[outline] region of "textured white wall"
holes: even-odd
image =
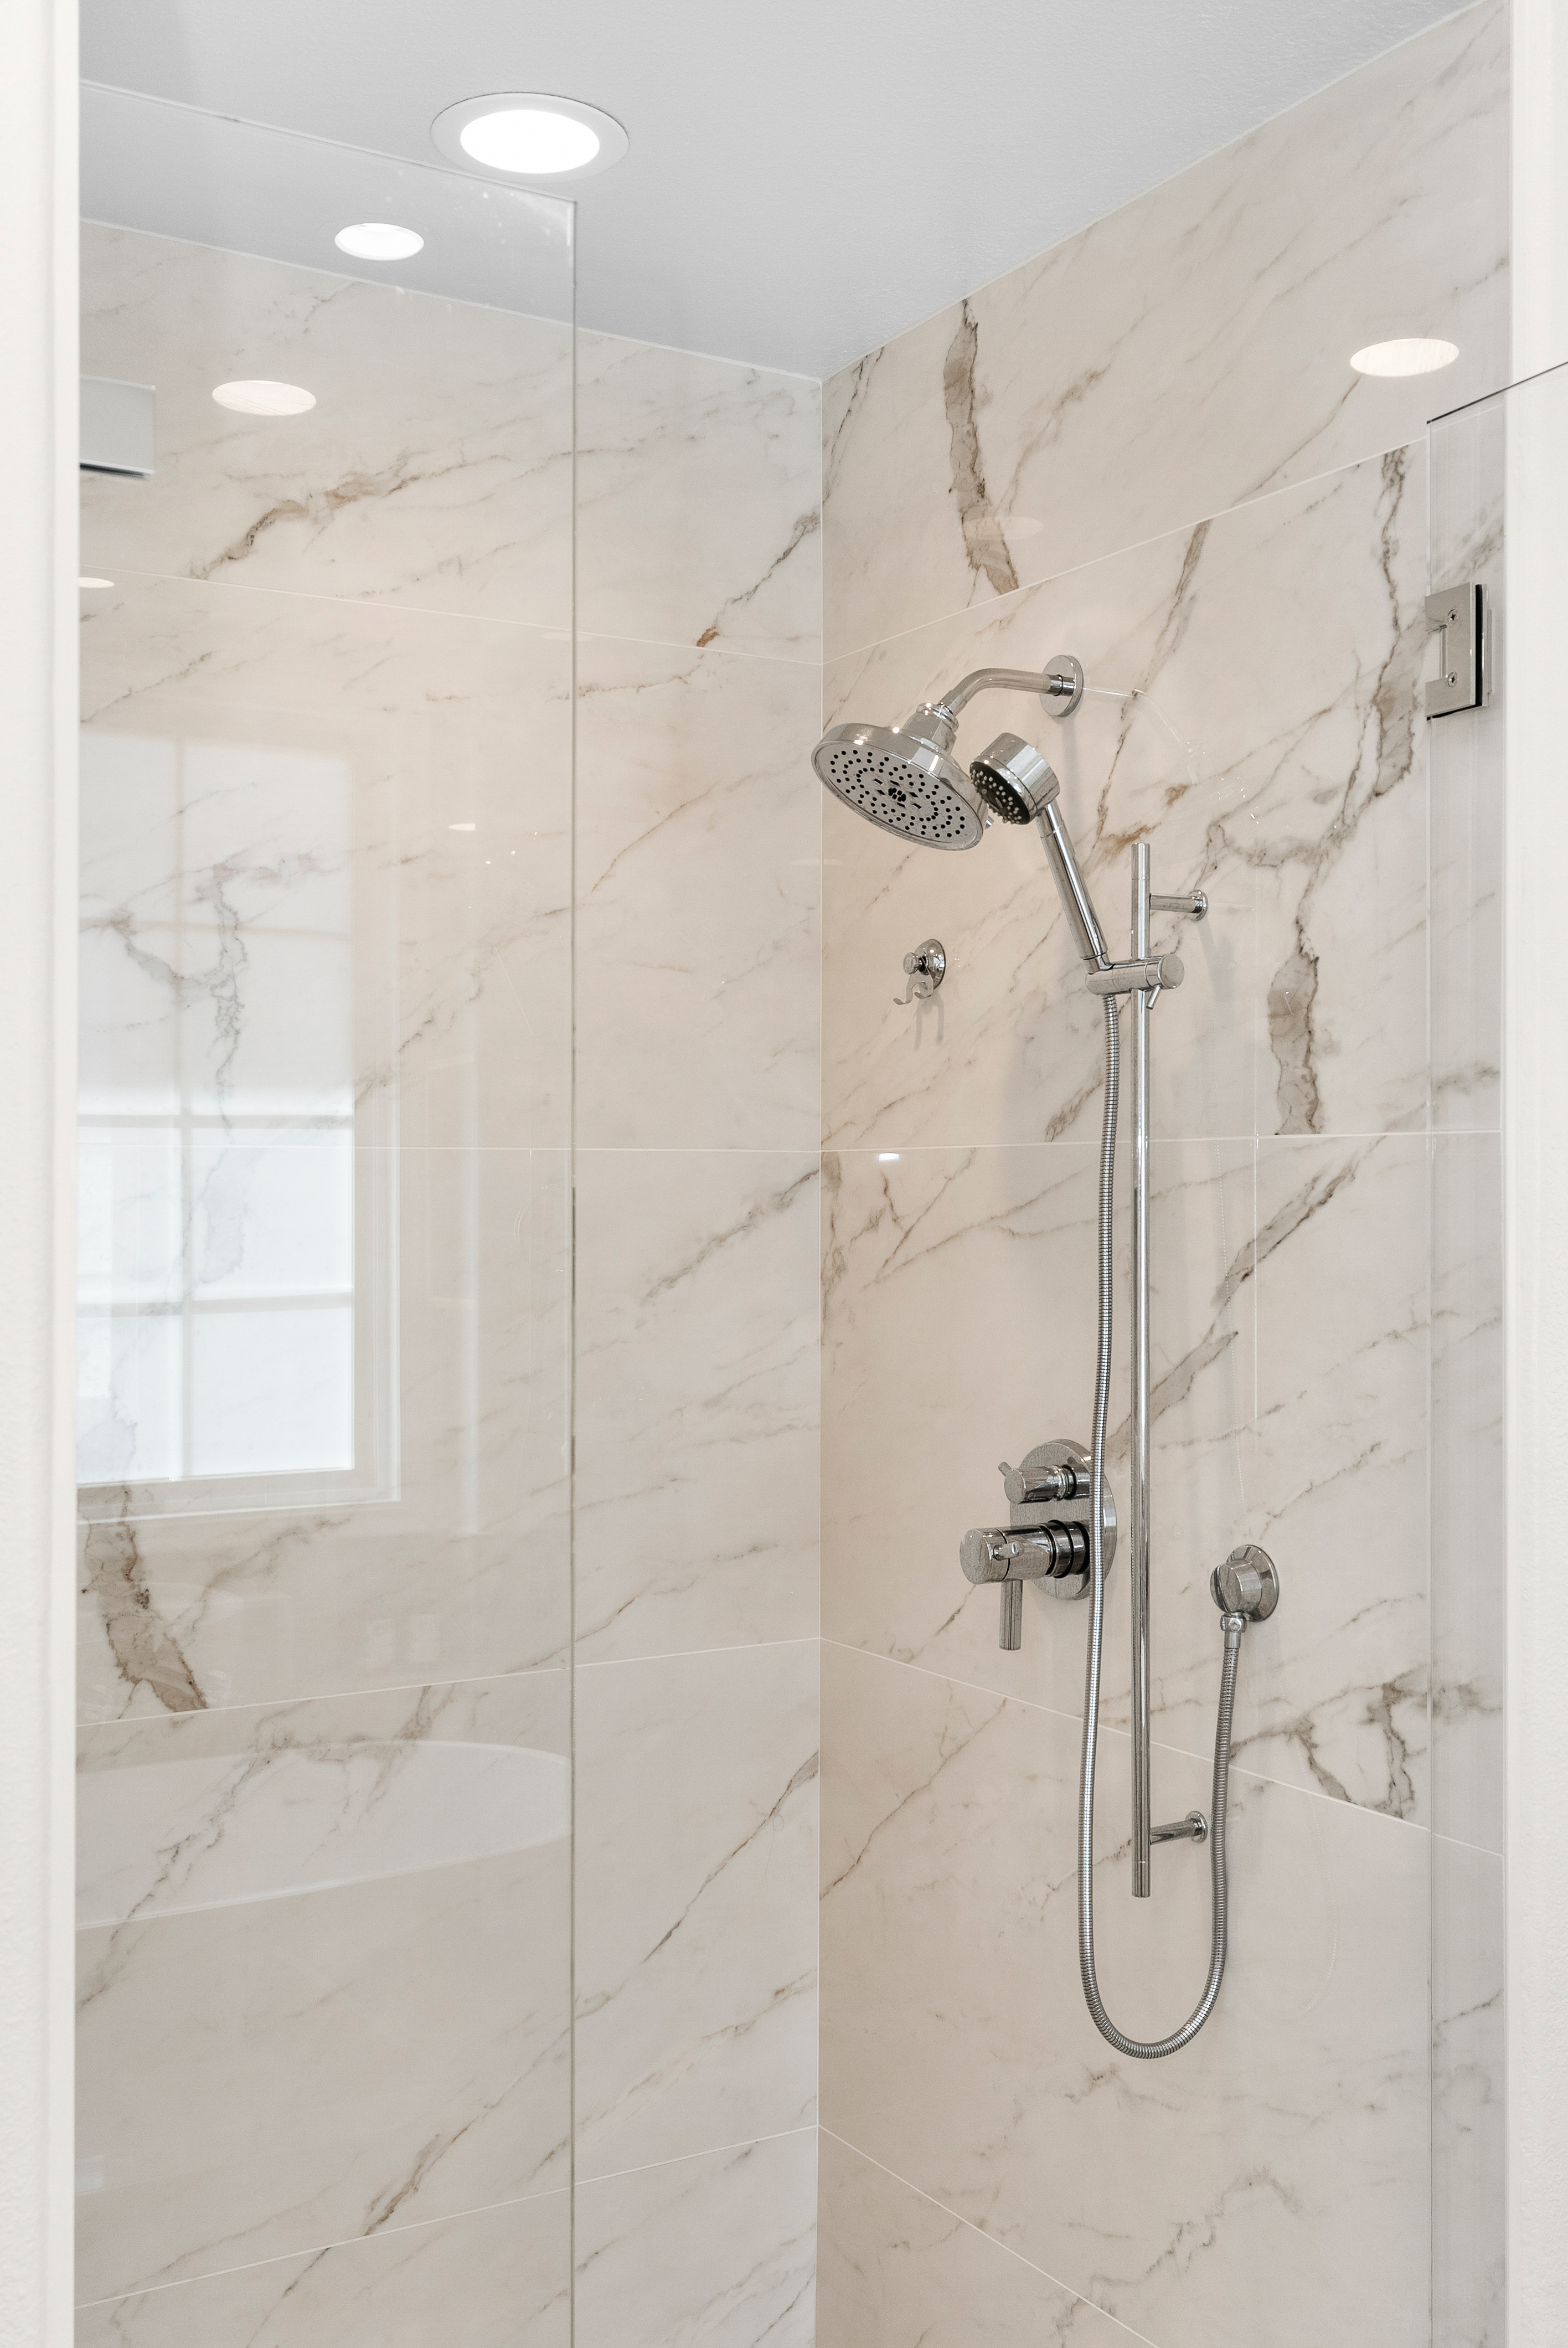
[[[67,0],[9,0],[4,22],[7,70],[0,81],[0,211],[6,221],[0,289],[9,348],[0,384],[0,443],[6,454],[0,499],[0,704],[5,715],[5,853],[0,870],[0,2341],[5,2348],[63,2348],[70,2336],[71,2168],[71,1741],[72,1508],[67,1417],[72,1388],[68,1306],[73,1189],[76,523],[76,12]]]

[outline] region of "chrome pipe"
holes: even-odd
[[[1150,1650],[1149,1627],[1150,1498],[1149,1254],[1148,1251],[1150,1031],[1151,996],[1146,989],[1132,994],[1132,1249],[1131,1308],[1130,1519],[1130,1581],[1132,1636],[1132,1886],[1134,1898],[1148,1898],[1151,1891]],[[1149,960],[1150,849],[1146,839],[1134,845],[1132,875],[1131,953],[1135,964]]]
[[[1040,810],[1038,824],[1060,896],[1082,959],[1100,972],[1111,968],[1108,948],[1070,837],[1053,802],[1050,800]]]

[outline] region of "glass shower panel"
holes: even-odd
[[[115,149],[137,217],[84,223],[83,371],[156,388],[158,459],[151,478],[83,473],[80,1355],[81,1622],[79,2338],[149,2347],[497,2338],[556,2348],[569,2311],[569,1318],[573,331],[569,204],[108,92],[87,94],[86,202],[94,210],[96,157]],[[333,238],[362,220],[411,226],[425,244],[407,263],[352,262]]]
[[[1430,585],[1434,593],[1473,583],[1483,588],[1491,634],[1492,693],[1483,705],[1429,720],[1430,804],[1431,1128],[1430,1142],[1431,1264],[1430,1557],[1432,1869],[1432,2337],[1435,2348],[1476,2348],[1504,2339],[1503,2027],[1505,1545],[1503,1537],[1502,909],[1506,709],[1505,502],[1511,407],[1528,386],[1436,419],[1430,434]]]

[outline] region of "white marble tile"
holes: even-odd
[[[819,1160],[814,1156],[731,1151],[586,1151],[576,1158],[576,1642],[579,1663],[815,1636],[819,1602]]]
[[[563,1774],[569,1716],[565,1675],[558,1673],[93,1729],[84,1735],[84,1858],[97,1859],[84,1893],[91,1925],[80,1933],[77,2245],[83,2297],[90,2301],[236,2267],[546,2190],[564,2181],[569,2138],[569,1877]],[[470,1814],[455,1840],[448,1811],[456,1800]]]
[[[89,1111],[162,1114],[184,1088],[195,1108],[215,1114],[338,1115],[353,1108],[359,1138],[564,1147],[569,1087],[570,643],[540,633],[456,618],[121,575],[113,592],[92,596],[84,620],[83,1102]]]
[[[416,2226],[84,2307],[77,2314],[76,2348],[426,2348],[437,2339],[455,2348],[569,2348],[570,2239],[569,2196],[560,2190],[502,2207]]]
[[[1433,1847],[1433,2341],[1439,2348],[1501,2348],[1506,2337],[1505,2274],[1507,2209],[1504,2127],[1506,2094],[1505,1963],[1506,1901],[1503,1859],[1439,1837]]]
[[[816,1927],[812,1893],[817,1865],[817,1646],[810,1642],[582,1667],[576,1676],[576,2123],[579,2180],[808,2125],[816,2117]]]
[[[1505,1849],[1505,1737],[1507,1560],[1503,1496],[1506,1485],[1502,1147],[1501,1135],[1439,1136],[1432,1151],[1432,1300],[1430,1640],[1432,1664],[1432,1824],[1437,1832],[1500,1855]]]
[[[816,2131],[806,2130],[579,2184],[576,2194],[576,2348],[812,2348],[816,2177]]]
[[[1078,1977],[1074,1881],[1078,1731],[1071,1720],[831,1644],[825,1648],[823,2125],[1163,2348],[1242,2338],[1262,2348],[1309,2348],[1341,2333],[1348,2305],[1363,2336],[1411,2348],[1427,2340],[1430,2144],[1428,2024],[1429,1837],[1399,1822],[1238,1774],[1233,1782],[1230,1964],[1214,2016],[1188,2050],[1166,2062],[1126,2062],[1111,2052],[1084,2011]],[[1153,1900],[1133,1903],[1126,1883],[1126,1741],[1112,1734],[1102,1744],[1097,1873],[1101,1981],[1113,2016],[1133,2034],[1174,2027],[1195,2003],[1208,1955],[1208,1866],[1188,1847],[1157,1854]],[[1207,1801],[1206,1769],[1167,1757],[1167,1797],[1176,1811]]]
[[[333,1495],[319,1478],[279,1475],[191,1487],[100,1487],[84,1496],[78,1663],[82,1711],[94,1720],[241,1704],[539,1666],[564,1659],[569,1635],[570,1576],[566,1469],[570,1184],[565,1153],[410,1149],[389,1157],[383,1178],[364,1186],[392,1216],[384,1287],[362,1295],[363,1374],[394,1385],[390,1455],[382,1488]]]
[[[815,1148],[820,1136],[820,790],[808,759],[820,731],[820,675],[807,665],[596,638],[579,644],[577,732],[578,1140],[586,1147]]]
[[[413,604],[569,630],[571,620],[572,331],[569,325],[89,222],[83,231],[83,371],[157,386],[158,470],[150,481],[84,476],[83,561],[323,595]],[[213,402],[214,386],[251,377],[284,381],[313,392],[317,405],[302,417],[245,417]]]
[[[825,385],[826,637],[830,654],[839,654],[1416,438],[1430,416],[1491,390],[1507,375],[1508,28],[1506,10],[1486,0],[1376,61],[866,357]],[[1460,345],[1460,359],[1436,379],[1358,377],[1348,360],[1364,344],[1408,335],[1440,335]]]
[[[890,722],[981,664],[1036,668],[1064,647],[1080,654],[1093,689],[1076,714],[1055,723],[1023,695],[986,694],[964,715],[958,755],[970,760],[999,729],[1020,730],[1041,746],[1061,778],[1061,808],[1116,948],[1126,936],[1131,843],[1151,839],[1155,891],[1205,890],[1211,911],[1202,925],[1158,920],[1154,950],[1180,949],[1187,977],[1155,1010],[1153,1104],[1156,1132],[1173,1135],[1395,1129],[1427,1121],[1425,746],[1414,713],[1426,640],[1425,469],[1407,449],[1271,498],[834,664],[826,675],[826,719]],[[972,853],[940,857],[876,829],[831,799],[825,808],[824,1125],[830,1140],[878,1147],[1092,1138],[1102,1037],[1034,829],[993,826]],[[929,1011],[896,1008],[903,953],[929,933],[944,941],[948,974]]]
[[[587,331],[577,337],[577,623],[589,633],[730,649],[813,662],[821,659],[821,386],[806,378]]]
[[[1024,2340],[1049,2348],[1070,2343],[1080,2348],[1130,2348],[1137,2335],[824,2129],[819,2147],[818,2261],[815,2348],[1013,2348]]]

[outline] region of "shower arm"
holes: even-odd
[[[1050,710],[1051,716],[1067,716],[1081,698],[1084,682],[1082,665],[1071,655],[1059,655],[1051,664],[1039,673],[1006,668],[982,668],[968,674],[956,686],[935,701],[921,705],[900,730],[919,733],[950,752],[956,736],[957,720],[970,701],[983,691],[999,689],[1035,694]]]

